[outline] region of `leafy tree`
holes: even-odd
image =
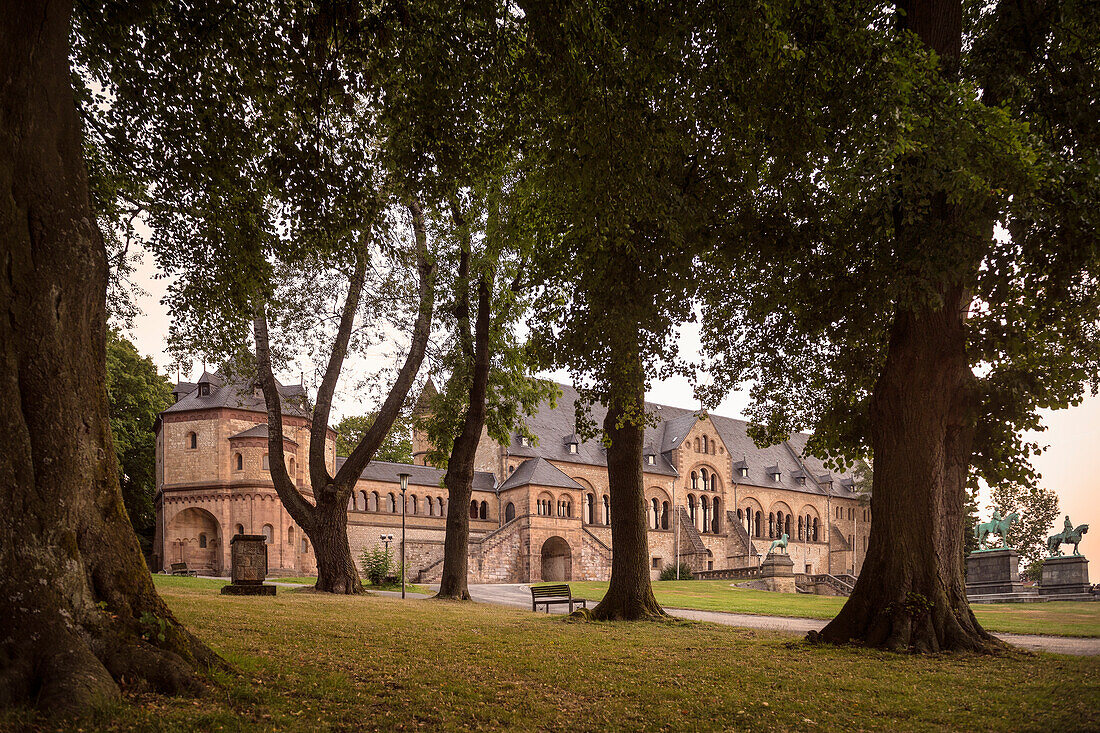
[[[154,237],[150,244],[163,271],[176,277],[168,296],[174,317],[171,340],[178,354],[200,353],[248,376],[263,390],[267,404],[272,478],[283,505],[310,538],[317,557],[319,591],[361,593],[361,582],[347,543],[346,506],[356,480],[384,440],[405,401],[428,345],[435,298],[435,263],[429,251],[426,218],[416,190],[390,175],[385,163],[386,128],[379,119],[381,91],[372,73],[388,52],[388,29],[402,20],[391,7],[370,8],[324,3],[230,2],[211,0],[191,6],[151,5],[134,14],[109,5],[86,46],[87,72],[111,95],[109,109],[85,109],[92,123],[108,129],[106,155],[129,160],[145,182],[142,199]],[[375,419],[335,475],[327,470],[325,448],[332,399],[346,359],[388,331],[403,328],[409,341]],[[308,458],[311,501],[288,478],[283,457],[283,406],[274,374],[295,354],[304,353],[320,366]],[[131,53],[98,55],[98,48],[135,48]]]
[[[964,539],[964,555],[968,555],[979,548],[978,540],[974,535],[974,530],[979,521],[979,500],[977,486],[973,486],[967,489],[967,499],[964,507],[965,517],[963,525]]]
[[[131,342],[115,329],[108,329],[106,345],[106,382],[112,439],[118,463],[120,485],[124,503],[132,526],[147,551],[151,543],[155,521],[153,507],[155,488],[155,441],[154,424],[159,414],[171,404],[171,382],[159,373],[151,358],[141,356]]]
[[[705,321],[706,343],[716,362],[716,383],[753,382],[755,438],[770,443],[796,429],[813,429],[810,450],[840,463],[860,455],[874,455],[874,510],[868,554],[853,595],[817,639],[921,651],[984,649],[997,644],[978,624],[967,604],[962,573],[967,486],[980,475],[992,486],[1035,481],[1027,457],[1037,449],[1020,435],[1040,426],[1039,409],[1071,406],[1097,384],[1100,232],[1100,120],[1094,112],[1100,60],[1084,40],[1100,34],[1097,10],[1086,3],[973,3],[916,1],[892,4],[823,3],[810,6],[791,29],[791,42],[804,52],[769,132],[803,131],[803,146],[769,170],[768,191],[756,212],[729,217],[720,234],[733,238],[749,235],[760,246],[717,249]]]
[[[411,420],[407,415],[403,414],[395,419],[385,438],[378,448],[372,460],[377,460],[404,463],[412,463],[412,427]],[[377,411],[366,415],[348,415],[341,419],[333,428],[337,432],[336,447],[336,455],[344,457],[349,456],[366,434],[377,418]]]
[[[83,714],[120,697],[120,682],[166,692],[199,691],[198,668],[221,663],[214,653],[179,624],[156,592],[125,513],[109,420],[105,365],[107,254],[90,205],[78,117],[69,65],[72,11],[68,4],[7,4],[0,28],[0,66],[6,75],[0,89],[0,254],[4,272],[0,286],[0,440],[5,448],[0,452],[0,535],[0,618],[4,619],[0,647],[0,708],[31,704],[52,717]],[[153,619],[164,632],[145,639],[146,620]]]
[[[1040,562],[1045,555],[1047,533],[1059,516],[1059,503],[1057,494],[1052,490],[1039,486],[1030,486],[1011,484],[1004,484],[993,488],[991,493],[992,505],[1003,516],[1016,511],[1021,517],[1010,527],[1006,546],[1016,548],[1028,566]]]
[[[698,267],[698,257],[711,246],[713,212],[751,201],[752,186],[715,193],[711,187],[720,166],[734,158],[751,182],[764,160],[745,111],[776,95],[757,84],[785,46],[770,16],[755,4],[561,3],[521,2],[531,36],[521,78],[539,81],[525,102],[523,123],[531,141],[523,146],[522,182],[515,190],[527,206],[518,218],[537,241],[531,279],[542,284],[531,324],[547,364],[568,370],[583,399],[577,406],[579,434],[597,434],[586,409],[597,402],[607,407],[601,431],[607,450],[613,556],[609,590],[593,614],[600,619],[638,619],[662,614],[650,587],[643,486],[644,394],[650,379],[688,370],[676,354],[676,325],[692,318],[695,294],[707,283]],[[730,132],[725,148],[715,145],[716,124]]]

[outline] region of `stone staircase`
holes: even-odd
[[[678,520],[680,524],[680,552],[681,556],[691,554],[706,555],[707,550],[706,546],[701,537],[700,533],[692,521],[690,515],[686,509],[681,506],[678,513]],[[687,546],[685,549],[685,542]]]
[[[731,527],[730,535],[736,539],[741,547],[743,555],[756,555],[756,550],[747,531],[737,519],[735,512],[731,511],[727,511],[727,527]]]

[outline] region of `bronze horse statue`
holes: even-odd
[[[1059,546],[1063,544],[1072,544],[1074,547],[1073,556],[1080,556],[1079,547],[1083,535],[1087,533],[1089,526],[1088,524],[1083,524],[1073,528],[1067,515],[1066,520],[1065,529],[1061,532],[1047,538],[1047,548],[1051,558],[1064,555]]]

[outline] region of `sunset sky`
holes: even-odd
[[[1100,548],[1100,397],[1090,397],[1077,407],[1044,414],[1048,430],[1034,437],[1036,442],[1049,448],[1033,462],[1042,475],[1041,484],[1054,490],[1059,495],[1060,511],[1056,524],[1060,530],[1063,515],[1068,514],[1075,525],[1090,523],[1096,525],[1091,534],[1086,535],[1081,545],[1082,555],[1096,554],[1096,560],[1090,563],[1091,582],[1100,582],[1100,554],[1089,552],[1095,547]],[[168,281],[154,279],[155,269],[147,253],[133,281],[149,294],[137,300],[143,314],[137,319],[130,335],[141,353],[150,356],[166,374],[170,360],[165,351],[169,319],[167,310],[161,303]],[[696,405],[688,379],[674,379],[654,384],[646,399],[663,404],[688,407]],[[712,412],[725,416],[742,418],[748,395],[738,392],[730,395]],[[685,326],[680,337],[681,351],[690,360],[699,347],[697,326]],[[370,409],[369,405],[341,404],[339,393],[336,400],[336,412],[362,413]],[[988,496],[982,496],[981,517],[989,518]],[[183,378],[197,378],[201,373],[201,364],[196,364],[191,374],[182,374]],[[283,380],[297,382],[298,377],[286,375]],[[546,375],[561,380],[566,377],[561,374]],[[345,377],[342,384],[353,381]]]

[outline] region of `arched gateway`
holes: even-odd
[[[571,581],[572,571],[571,550],[569,545],[562,537],[554,536],[546,540],[542,546],[541,553],[541,580],[546,581]]]
[[[168,552],[165,563],[186,562],[193,569],[206,573],[217,575],[221,573],[221,533],[220,526],[214,515],[202,508],[192,507],[184,510],[175,515],[167,527]]]

